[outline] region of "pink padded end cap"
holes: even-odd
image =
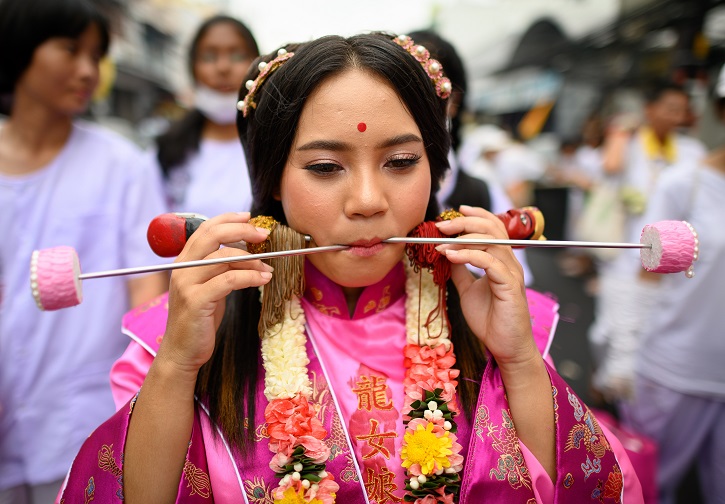
[[[39,310],[51,311],[78,305],[82,300],[82,294],[80,277],[80,266],[78,256],[72,247],[61,246],[48,249],[34,251],[31,258],[31,290]]]
[[[699,242],[696,231],[688,222],[669,220],[644,226],[639,243],[651,245],[651,248],[641,248],[641,259],[643,267],[648,271],[659,273],[667,273],[686,272],[688,277],[694,276],[693,263],[697,260],[699,253]]]

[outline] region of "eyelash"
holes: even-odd
[[[388,158],[385,163],[385,166],[393,165],[391,168],[395,171],[403,171],[416,165],[417,165],[421,158],[421,156],[417,154],[406,154]],[[338,164],[334,163],[318,163],[307,166],[303,169],[313,172],[318,175],[323,176],[329,176],[342,167]]]

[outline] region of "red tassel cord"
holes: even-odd
[[[429,314],[424,326],[428,331],[431,323],[437,319],[442,314],[444,318],[444,325],[450,329],[450,322],[448,318],[446,307],[446,285],[451,276],[451,264],[446,257],[435,249],[436,244],[407,244],[406,250],[410,263],[417,273],[424,268],[431,272],[435,283],[439,288],[439,296],[437,308]],[[509,239],[525,239],[540,240],[545,239],[543,235],[544,227],[544,218],[542,213],[537,207],[525,207],[520,209],[513,209],[496,216],[504,223]],[[433,222],[423,222],[408,235],[412,237],[437,238],[446,238],[451,236],[442,234]],[[446,210],[437,220],[449,220],[463,215],[453,210]],[[430,338],[439,338],[442,333],[434,335],[428,333]]]
[[[426,269],[432,273],[434,282],[439,288],[437,308],[429,314],[424,325],[430,338],[436,339],[442,335],[443,327],[447,327],[450,333],[450,322],[448,318],[446,307],[446,284],[451,276],[451,263],[440,253],[435,248],[437,244],[407,244],[406,251],[411,265],[417,273],[422,269]],[[440,232],[433,222],[423,222],[412,231],[408,236],[415,237],[438,238],[449,237]],[[441,327],[441,332],[435,335],[430,334],[430,324],[439,318],[442,314],[445,323]],[[421,288],[419,284],[419,304],[421,297]]]

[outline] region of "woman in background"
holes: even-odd
[[[250,64],[259,54],[257,44],[250,30],[239,20],[226,16],[215,16],[204,22],[198,29],[191,42],[188,62],[191,75],[195,83],[195,105],[191,111],[157,140],[158,148],[156,158],[164,178],[167,197],[173,211],[200,213],[210,217],[229,211],[248,210],[251,204],[251,192],[248,174],[235,125],[237,94]]]
[[[125,338],[120,332],[123,312],[160,294],[168,287],[166,274],[112,278],[84,285],[84,304],[71,310],[40,313],[31,295],[30,259],[34,250],[67,245],[75,248],[86,271],[107,270],[160,262],[146,244],[146,227],[155,214],[166,211],[159,174],[134,145],[110,132],[76,118],[86,110],[99,80],[99,62],[109,47],[109,23],[90,0],[3,0],[0,4],[0,93],[12,96],[9,118],[0,127],[0,222],[3,232],[0,249],[3,292],[0,313],[0,504],[52,503],[77,449],[98,423],[114,411],[108,375],[113,362],[124,352]]]

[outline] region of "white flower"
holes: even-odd
[[[264,335],[262,343],[262,357],[265,370],[265,388],[264,393],[268,400],[293,398],[298,394],[309,396],[311,392],[311,385],[307,368],[309,361],[306,350],[305,317],[300,302],[296,296],[286,302],[284,319],[267,330]]]

